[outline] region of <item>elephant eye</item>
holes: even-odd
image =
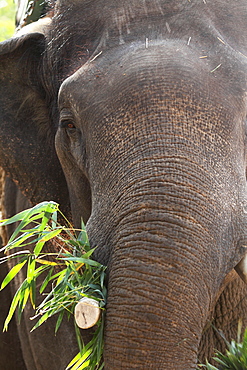
[[[74,124],[71,120],[61,120],[60,122],[60,126],[61,128],[70,129],[74,129],[76,128]]]

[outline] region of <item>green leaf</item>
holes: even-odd
[[[27,261],[27,257],[24,261],[20,262],[12,268],[6,276],[1,285],[1,286],[0,290],[4,289],[9,283],[9,282],[13,280],[13,279],[18,273],[26,263]]]
[[[33,308],[35,309],[36,301],[36,280],[32,280],[30,284],[30,300]]]
[[[82,263],[92,266],[96,267],[100,267],[101,265],[101,264],[94,260],[89,259],[85,258],[73,257],[60,257],[59,259],[63,260],[76,262],[78,263]]]
[[[21,257],[22,254],[23,256],[24,257],[28,257],[26,256],[30,254],[30,251],[28,250],[23,250],[19,251],[15,253],[11,253],[10,255],[10,252],[7,256],[0,258],[0,264],[8,261],[14,258]],[[23,258],[22,259],[23,261]]]
[[[51,218],[52,224],[52,229],[55,229],[57,225],[57,211],[53,213]]]
[[[27,272],[27,281],[29,285],[34,278],[35,280],[35,268],[36,262],[33,256],[32,256],[31,260],[30,257],[28,261]]]
[[[82,365],[81,362],[78,362],[78,365],[77,363],[75,368],[74,366],[71,370],[78,370],[89,369],[90,361],[91,360],[86,360],[88,361],[83,361]]]
[[[58,266],[62,264],[59,264],[59,263],[47,260],[36,258],[36,260],[35,258],[36,262],[44,265],[54,266]]]
[[[220,353],[222,352],[216,351],[216,356],[212,358],[220,364],[220,369],[225,370],[225,369],[232,370],[242,370],[247,369],[247,357],[245,343],[246,345],[245,340],[247,337],[247,327],[244,333],[243,341],[244,342],[240,343],[241,324],[239,324],[238,331],[238,342],[237,342],[233,340],[229,343],[222,334],[221,336],[225,339],[224,340],[228,347],[228,351],[227,349],[225,354]],[[206,368],[209,370],[218,370],[217,368],[207,362]]]
[[[247,330],[246,328],[244,333],[243,340],[243,352],[247,357]]]
[[[79,352],[71,361],[68,365],[65,370],[67,370],[71,369],[72,366],[77,362],[78,362],[78,361],[81,357],[81,353]]]
[[[207,368],[209,370],[220,370],[214,366],[209,364],[210,363],[206,362]]]
[[[23,220],[29,212],[29,209],[28,209],[26,210],[25,210],[8,219],[0,220],[0,224],[1,226],[5,226],[19,221]]]
[[[45,243],[46,242],[51,239],[60,234],[62,230],[63,229],[55,229],[57,230],[48,231],[42,234],[42,238],[39,240],[34,249],[34,252],[35,256],[39,256],[40,253]]]
[[[7,225],[13,223],[17,221],[21,221],[17,228],[15,230],[10,239],[9,243],[11,243],[16,237],[23,228],[32,221],[32,217],[43,212],[48,212],[52,213],[58,210],[58,204],[54,202],[42,202],[31,208],[27,210],[23,211],[9,219],[2,222],[2,225]]]
[[[84,367],[89,365],[88,357],[91,355],[92,351],[92,349],[88,349],[90,350],[85,351],[80,357],[77,361],[70,369],[71,370],[83,369]]]
[[[86,230],[85,224],[84,223],[82,219],[81,222],[81,231],[78,235],[77,240],[80,244],[81,245],[85,247],[90,247],[88,236]]]
[[[87,251],[87,252],[83,254],[83,258],[86,259],[87,259],[93,254],[96,249],[97,248],[93,248]]]
[[[22,292],[21,291],[19,302],[18,309],[17,314],[18,312],[18,320],[20,323],[21,316],[28,300],[30,293],[30,286],[28,283],[26,287],[23,287]]]
[[[39,231],[41,232],[45,229],[48,224],[48,223],[52,216],[52,213],[48,212],[45,210],[43,215],[42,220],[39,226]]]
[[[45,312],[38,321],[35,325],[31,330],[31,332],[37,328],[42,324],[51,316],[52,316],[52,312]]]
[[[61,311],[59,315],[57,320],[55,330],[55,332],[56,334],[61,324],[64,314],[64,310],[62,311]]]
[[[80,354],[82,353],[84,345],[84,342],[83,342],[80,330],[75,321],[74,320],[74,325],[76,336],[77,341],[80,352]]]
[[[8,243],[5,248],[6,251],[10,249],[19,247],[24,242],[30,238],[33,237],[33,233],[32,231],[30,232],[25,232],[25,233],[20,235],[16,238],[11,240],[11,237]]]
[[[17,306],[19,303],[23,294],[28,286],[26,279],[18,289],[14,296],[10,307],[9,312],[4,324],[4,331],[7,331],[8,327],[8,325],[10,321],[13,316]]]

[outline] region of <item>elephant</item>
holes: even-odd
[[[225,344],[220,335],[221,329],[227,339],[236,337],[238,321],[247,327],[246,248],[247,198],[246,175],[247,7],[245,0],[237,0],[233,3],[225,0],[127,0],[123,2],[112,0],[59,0],[55,3],[51,23],[45,33],[34,32],[15,37],[0,44],[0,91],[1,111],[0,150],[1,166],[32,204],[48,199],[57,201],[77,228],[84,219],[92,248],[96,247],[94,258],[107,266],[107,285],[108,293],[104,334],[104,366],[106,370],[125,369],[195,369],[198,363],[210,359],[215,348],[224,349]],[[74,351],[72,329],[67,322],[56,350],[63,357],[63,342]],[[49,330],[46,337],[35,337],[33,345],[39,342],[48,348],[53,339]],[[35,364],[24,354],[25,370],[48,368]],[[28,332],[25,338],[20,338],[22,349],[29,337]]]

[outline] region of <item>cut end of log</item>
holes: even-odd
[[[98,301],[95,300],[90,298],[84,297],[79,301],[75,307],[75,320],[79,328],[86,329],[93,327],[98,321],[100,317],[101,312]]]
[[[238,274],[245,283],[247,284],[247,252],[243,257],[241,261],[236,265],[238,266],[235,266],[235,269]]]

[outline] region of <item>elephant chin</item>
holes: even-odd
[[[238,274],[245,283],[247,284],[247,250],[245,254],[239,263],[235,266],[235,269]]]

